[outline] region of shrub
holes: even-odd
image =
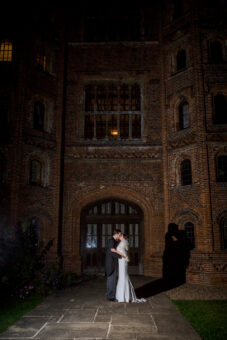
[[[35,232],[28,223],[20,223],[12,228],[11,229],[11,233],[8,238],[3,233],[2,235],[0,243],[4,245],[2,249],[2,253],[0,255],[1,259],[0,276],[0,294],[1,298],[6,298],[13,295],[18,295],[23,298],[31,292],[34,288],[33,280],[35,280],[37,271],[41,270],[44,266],[45,257],[53,244],[53,240],[49,241],[45,247],[37,241],[37,236]]]
[[[36,232],[29,223],[23,222],[11,228],[10,237],[6,237],[2,232],[0,240],[0,245],[4,245],[0,254],[0,299],[6,299],[10,296],[17,296],[24,299],[33,292],[35,292],[41,295],[46,295],[57,289],[68,287],[76,283],[78,279],[75,274],[62,270],[57,262],[55,264],[45,265],[47,255],[53,244],[53,240],[51,240],[44,246],[38,241]]]

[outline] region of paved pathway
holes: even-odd
[[[125,339],[138,340],[159,340],[197,340],[201,339],[191,326],[178,311],[164,293],[158,294],[152,297],[148,298],[147,302],[142,304],[134,303],[120,303],[107,301],[105,297],[105,280],[102,276],[86,282],[76,287],[59,292],[55,295],[50,296],[42,303],[23,317],[6,331],[0,335],[0,339],[16,339],[20,340],[31,339],[59,340],[70,339],[98,339],[127,340]],[[140,277],[132,277],[133,284],[137,287],[149,282],[150,278]]]

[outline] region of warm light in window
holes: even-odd
[[[0,61],[4,61],[11,62],[12,60],[12,48],[13,50],[12,43],[10,41],[4,40],[5,41],[1,41],[0,50]]]
[[[44,71],[47,71],[47,63],[46,56],[40,53],[37,53],[36,58],[36,62],[39,67]]]
[[[111,135],[116,136],[118,135],[118,130],[112,130],[111,133]]]

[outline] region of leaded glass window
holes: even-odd
[[[37,130],[42,131],[44,130],[44,124],[45,108],[43,103],[38,101],[34,105],[33,125],[33,128]]]
[[[0,44],[0,62],[11,62],[12,60],[13,47],[12,42],[11,42],[7,40],[2,40]]]
[[[186,222],[184,226],[184,229],[186,234],[186,238],[190,244],[190,248],[192,249],[195,248],[195,244],[194,229],[194,224],[191,222]]]
[[[214,124],[227,124],[227,97],[221,94],[217,94],[214,98]]]
[[[179,71],[185,68],[186,66],[186,54],[185,50],[180,50],[177,55],[177,71]]]
[[[37,52],[36,57],[36,61],[37,67],[41,70],[45,72],[47,71],[47,59],[46,55],[42,52]]]
[[[181,130],[184,129],[188,128],[190,125],[189,108],[189,106],[187,102],[183,102],[179,107],[179,126]]]
[[[129,85],[127,84],[123,84],[119,86],[113,84],[105,85],[89,85],[85,87],[85,107],[84,130],[84,139],[107,139],[111,140],[128,139],[141,139],[141,108],[140,87],[136,84]]]
[[[86,248],[97,248],[97,224],[88,224],[87,226],[88,230],[87,228],[87,233]]]
[[[217,182],[227,182],[227,155],[222,155],[217,158]]]
[[[42,174],[42,163],[40,161],[36,160],[31,160],[30,163],[30,172],[29,183],[30,185],[41,186]]]
[[[191,161],[188,159],[184,159],[186,160],[182,161],[180,168],[181,168],[181,185],[188,185],[192,184],[192,178],[191,165]]]
[[[118,199],[111,198],[99,201],[90,204],[84,208],[81,217],[81,243],[82,265],[86,271],[104,271],[106,248],[109,240],[112,238],[114,230],[119,229],[128,236],[130,247],[130,260],[129,264],[130,270],[135,270],[136,272],[139,268],[137,267],[141,260],[141,249],[142,245],[141,238],[141,230],[142,212],[139,207],[130,202]]]

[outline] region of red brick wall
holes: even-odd
[[[195,227],[195,249],[191,253],[187,276],[189,282],[226,285],[226,251],[222,250],[220,228],[220,223],[227,210],[227,183],[216,183],[216,157],[227,152],[226,125],[213,125],[213,96],[220,91],[227,96],[226,78],[227,74],[226,63],[215,65],[209,64],[208,51],[209,39],[218,39],[224,43],[224,29],[217,30],[213,23],[221,22],[222,13],[197,7],[197,1],[192,7],[185,5],[183,17],[173,20],[173,3],[166,0],[166,9],[162,14],[159,6],[141,8],[144,23],[142,40],[138,42],[121,42],[93,43],[83,42],[83,14],[76,10],[63,19],[62,13],[56,14],[54,34],[47,39],[40,34],[33,37],[34,44],[30,44],[29,36],[22,41],[16,36],[14,40],[15,58],[12,64],[12,75],[0,83],[0,96],[9,96],[10,108],[11,140],[1,143],[0,151],[5,163],[0,206],[2,218],[6,218],[12,223],[38,215],[42,222],[42,237],[44,241],[55,239],[50,261],[54,260],[57,255],[58,235],[61,224],[60,209],[63,209],[62,250],[65,268],[80,273],[81,269],[80,243],[81,211],[89,203],[109,197],[118,198],[134,202],[140,206],[144,215],[143,228],[145,237],[143,263],[144,275],[160,276],[162,272],[162,256],[165,245],[165,234],[169,222],[176,222],[181,230],[189,220]],[[139,143],[85,143],[83,138],[84,86],[90,82],[138,83],[141,89],[142,137]],[[35,47],[43,43],[53,54],[52,74],[41,72],[34,67]],[[46,131],[42,133],[31,129],[34,100],[42,100],[47,108]],[[29,161],[32,156],[41,160],[45,169],[42,187],[32,187],[28,185]],[[186,158],[191,159],[193,184],[189,186],[180,186],[180,162]],[[182,100],[188,100],[190,115],[190,128],[179,131],[178,107]],[[186,50],[186,68],[178,72],[176,68],[176,55],[181,48]],[[64,62],[67,66],[65,131],[62,130],[63,110]],[[64,150],[64,179],[63,205],[60,206],[61,154]],[[69,25],[68,59],[65,58],[65,19]],[[62,137],[65,133],[65,145],[62,151]]]

